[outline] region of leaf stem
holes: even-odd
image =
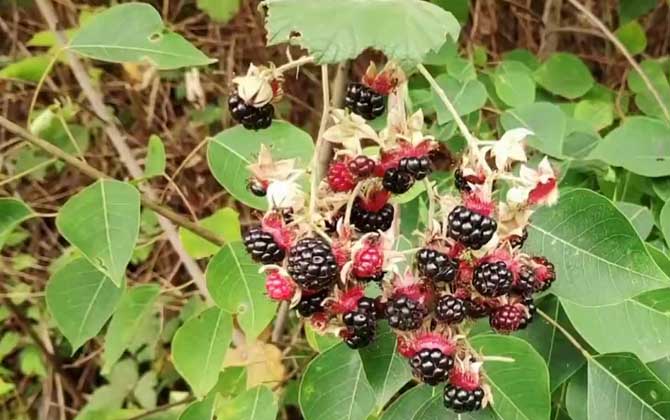
[[[309,209],[308,216],[311,222],[316,210],[316,203],[318,195],[318,186],[325,168],[322,167],[320,155],[324,152],[324,142],[323,136],[328,120],[330,109],[329,75],[327,65],[321,65],[323,106],[320,124],[314,153],[311,165],[311,181]]]
[[[301,66],[305,64],[309,64],[314,62],[314,57],[309,55],[308,56],[304,56],[297,59],[289,61],[289,62],[277,67],[276,71],[282,73],[287,71]]]
[[[545,320],[555,328],[559,330],[574,347],[588,360],[592,359],[592,355],[579,343],[577,339],[570,334],[567,330],[556,321],[547,314],[541,310],[537,308],[537,313],[541,315]]]

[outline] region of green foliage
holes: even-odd
[[[417,0],[370,0],[363,2],[356,0],[343,0],[336,2],[324,2],[320,0],[267,0],[263,3],[268,7],[267,25],[269,46],[275,44],[291,40],[305,48],[321,63],[332,63],[354,58],[367,48],[374,48],[383,52],[389,57],[399,62],[417,64],[428,52],[439,50],[448,34],[454,40],[458,38],[460,26],[452,14],[430,3]],[[297,39],[290,38],[295,31],[300,35]]]
[[[231,242],[241,240],[239,215],[233,208],[224,208],[219,210],[210,216],[199,220],[200,225],[222,236],[226,241]],[[197,259],[205,258],[213,255],[221,248],[185,228],[179,228],[180,239],[184,247],[188,254]]]
[[[27,57],[10,64],[0,69],[0,79],[16,79],[35,83],[39,81],[47,70],[52,59],[52,57],[45,55],[37,55],[35,56]]]
[[[218,418],[234,420],[272,420],[276,419],[278,407],[272,392],[266,386],[258,386],[242,393],[228,403],[224,403],[217,413]]]
[[[446,74],[442,74],[436,79],[445,92],[452,101],[459,115],[466,115],[481,108],[486,102],[487,97],[486,90],[482,83],[477,80],[469,80],[463,84],[457,79]],[[433,93],[433,105],[437,111],[438,123],[443,124],[452,121],[452,116],[439,98],[436,93]]]
[[[166,29],[158,12],[150,5],[143,3],[127,3],[112,7],[94,16],[79,30],[73,36],[69,44],[69,49],[88,57],[104,61],[115,62],[138,62],[147,61],[163,70],[211,64],[215,61],[207,57],[193,46],[181,36]]]
[[[501,100],[511,107],[517,107],[532,104],[535,99],[535,83],[533,79],[531,71],[524,64],[514,61],[503,61],[497,68],[493,76],[496,93]]]
[[[8,198],[0,198],[0,249],[1,249],[11,233],[20,223],[34,216],[33,211],[24,203],[18,199]]]
[[[166,156],[165,147],[161,138],[156,135],[152,135],[149,139],[146,158],[144,176],[148,178],[162,175],[165,173],[166,163]]]
[[[198,8],[206,12],[213,20],[224,23],[232,19],[239,10],[240,6],[240,0],[197,0]]]

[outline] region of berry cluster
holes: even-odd
[[[554,267],[546,258],[529,255],[521,249],[528,236],[529,218],[536,206],[553,204],[557,197],[556,178],[546,158],[535,170],[521,163],[518,177],[511,172],[512,162],[525,162],[524,138],[531,133],[523,129],[511,130],[497,141],[469,140],[468,148],[454,176],[458,196],[439,194],[429,179],[438,142],[422,133],[423,117],[421,110],[407,117],[402,89],[396,88],[406,80],[398,68],[389,64],[379,74],[373,65],[361,83],[350,86],[346,103],[352,112],[333,110],[333,123],[322,136],[337,148],[323,180],[308,202],[298,180],[301,175],[293,160],[273,161],[268,149],[262,148],[258,162],[248,167],[251,172],[250,190],[258,196],[266,196],[270,207],[259,227],[250,229],[243,238],[251,258],[265,266],[267,295],[272,299],[289,301],[301,316],[308,318],[319,332],[336,332],[351,349],[369,345],[376,337],[378,321],[385,319],[398,337],[399,349],[419,380],[430,385],[444,384],[444,405],[458,412],[477,410],[487,404],[491,397],[481,371],[483,359],[463,340],[473,320],[487,317],[493,330],[505,334],[524,328],[532,321],[535,310],[533,294],[546,290],[556,278]],[[399,212],[392,198],[409,190],[418,181],[422,181],[428,197],[428,226],[417,249],[397,251]],[[388,94],[388,125],[379,134],[364,121],[379,115],[385,108],[378,98]],[[363,154],[363,146],[373,140],[380,148],[376,155]],[[494,187],[507,182],[505,200],[495,201],[501,194]]]

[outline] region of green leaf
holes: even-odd
[[[217,394],[215,392],[211,392],[205,399],[198,401],[191,404],[183,411],[179,417],[179,420],[212,420],[214,416],[214,412]]]
[[[550,402],[549,381],[547,367],[542,358],[527,342],[518,338],[498,335],[479,335],[470,340],[471,345],[484,355],[510,357],[514,362],[487,361],[484,365],[486,380],[492,390],[494,403],[492,408],[501,420],[514,419],[536,420],[549,419],[550,413]]]
[[[358,352],[350,350],[343,342],[316,356],[310,363],[303,374],[299,392],[300,407],[305,420],[366,420],[374,409],[376,401],[375,394],[365,375],[363,364]]]
[[[268,325],[272,320],[276,311],[277,303],[267,298],[264,283],[264,276],[259,273],[259,265],[252,261],[241,242],[233,242],[225,245],[210,261],[206,271],[207,285],[214,301],[223,310],[237,315],[237,321],[249,340],[256,338]]]
[[[568,316],[579,333],[590,345],[600,353],[623,352],[633,352],[645,362],[653,361],[669,353],[670,343],[670,335],[666,332],[670,331],[670,289],[666,288],[652,291],[627,299],[619,304],[594,307],[585,307],[566,301],[561,302]]]
[[[643,53],[647,46],[647,40],[645,32],[641,25],[636,21],[631,21],[621,26],[616,30],[615,34],[617,37],[632,55]]]
[[[630,71],[628,77],[628,84],[631,90],[636,93],[635,98],[635,104],[646,115],[663,119],[668,123],[668,119],[659,104],[657,100],[647,85],[636,71]],[[664,103],[667,109],[670,102],[670,85],[663,64],[657,61],[645,60],[640,65],[653,87],[660,97],[660,100]]]
[[[436,80],[447,96],[454,105],[460,116],[465,115],[480,109],[486,102],[488,96],[484,85],[478,80],[470,80],[462,82],[446,74],[442,74],[436,77]],[[436,93],[433,91],[433,103],[437,112],[438,120],[438,124],[445,124],[453,120],[453,117]]]
[[[218,418],[229,420],[275,420],[278,410],[278,406],[271,390],[264,386],[259,386],[250,389],[239,395],[229,402],[223,404],[217,413]]]
[[[218,308],[209,308],[197,316],[186,321],[175,334],[172,344],[172,357],[176,369],[191,387],[196,396],[201,397],[207,394],[217,382],[223,364],[224,358],[232,337],[233,324],[231,315]]]
[[[268,46],[291,40],[297,32],[300,36],[292,40],[307,50],[321,63],[335,63],[355,58],[364,50],[370,48],[382,51],[390,59],[405,63],[418,63],[430,51],[437,51],[443,44],[447,35],[457,41],[461,26],[452,14],[428,2],[416,0],[342,0],[335,2],[325,2],[321,0],[267,0],[263,3],[269,8],[266,26],[268,33]]]
[[[113,366],[120,358],[138,332],[140,326],[145,317],[151,314],[152,309],[160,291],[160,287],[156,284],[148,284],[138,286],[128,289],[122,298],[118,307],[113,316],[105,336],[105,343],[103,357],[104,362],[103,367],[103,372],[109,372]]]
[[[316,332],[310,323],[305,323],[304,327],[304,331],[306,339],[310,347],[315,351],[320,353],[342,342],[342,340],[338,337],[331,334],[324,334],[322,335]]]
[[[467,412],[458,414],[451,410],[445,409],[443,401],[443,391],[441,387],[433,387],[425,385],[420,385],[413,388],[400,396],[397,400],[392,403],[379,420],[494,420],[495,416],[490,409],[471,412]]]
[[[0,251],[10,234],[19,224],[35,215],[28,205],[17,199],[11,198],[0,198]]]
[[[56,219],[58,230],[73,246],[77,247],[92,264],[110,278],[117,285],[121,284],[128,263],[132,255],[139,233],[140,211],[140,195],[136,188],[127,183],[114,180],[100,180],[71,197],[60,210]]]
[[[670,388],[665,384],[634,355],[621,353],[595,356],[588,364],[588,403],[587,408],[589,420],[633,419],[656,419],[661,420],[670,418]]]
[[[112,314],[123,293],[125,282],[120,283],[122,287],[118,287],[107,277],[93,266],[86,259],[80,258],[70,262],[51,276],[46,287],[46,300],[47,306],[58,328],[69,341],[74,352],[89,339],[97,335]]]
[[[561,109],[557,106],[553,104],[545,102],[539,102],[506,111],[501,117],[501,123],[505,130],[521,127],[526,128],[536,134],[528,139],[528,145],[550,156],[558,158],[562,157],[563,145],[567,130],[567,118]]]
[[[516,336],[530,343],[546,362],[550,375],[550,390],[555,390],[578,370],[584,363],[584,358],[556,327],[543,318],[537,316],[527,329],[518,332]],[[538,308],[547,314],[557,323],[570,331],[575,331],[570,325],[566,315],[557,298],[549,295],[538,304]]]
[[[6,66],[0,70],[0,79],[14,79],[37,83],[42,77],[52,59],[49,55],[37,55],[24,58],[17,61]]]
[[[573,420],[588,420],[587,406],[588,388],[588,376],[587,372],[588,366],[584,365],[569,381],[565,399],[566,403],[566,409]]]
[[[274,121],[269,129],[258,131],[247,130],[240,125],[228,129],[220,133],[209,142],[208,149],[208,160],[210,169],[217,180],[234,198],[251,207],[259,209],[267,209],[266,199],[255,196],[248,191],[247,186],[250,174],[246,168],[250,164],[256,161],[262,143],[270,148],[274,160],[278,160],[296,158],[298,168],[306,168],[310,163],[314,149],[313,142],[309,134],[288,123],[281,121]]]
[[[535,101],[535,83],[532,77],[532,73],[524,64],[514,61],[504,61],[498,67],[493,75],[493,80],[496,92],[500,99],[508,105],[514,107],[529,105]]]
[[[655,194],[664,202],[670,200],[670,177],[662,177],[658,178],[654,178],[652,181],[652,187]]]
[[[12,353],[19,343],[21,338],[19,334],[12,331],[9,331],[4,334],[0,340],[0,363],[7,356]]]
[[[642,239],[646,239],[651,232],[654,226],[654,220],[653,215],[647,207],[631,203],[621,201],[616,203],[617,208],[626,216]]]
[[[126,3],[109,8],[91,18],[72,38],[69,45],[70,49],[84,56],[104,61],[120,63],[149,61],[159,69],[164,70],[205,65],[210,64],[216,61],[209,58],[181,36],[166,29],[159,14],[151,5],[143,3]]]
[[[221,23],[225,23],[232,19],[238,12],[240,7],[240,0],[197,0],[197,5],[199,9],[207,13],[213,20]]]
[[[373,343],[366,347],[359,350],[365,373],[369,383],[376,395],[377,399],[377,407],[381,410],[388,402],[405,384],[411,380],[412,376],[411,370],[407,361],[397,351],[397,340],[396,336],[390,328],[385,323],[379,325],[378,335]]]
[[[647,364],[650,370],[654,372],[658,378],[662,380],[670,388],[670,355],[665,357],[657,360]]]
[[[506,61],[515,61],[519,62],[523,64],[527,67],[532,70],[536,70],[540,65],[539,61],[535,54],[530,51],[526,49],[513,49],[515,50],[508,51],[503,54],[503,59]]]
[[[663,205],[659,218],[660,225],[666,244],[670,244],[670,199]]]
[[[224,208],[217,211],[212,215],[200,220],[199,224],[203,227],[222,236],[226,242],[238,241],[242,239],[239,218],[239,214],[233,208]],[[187,229],[180,227],[179,232],[180,239],[187,253],[194,258],[199,259],[208,257],[219,251],[220,246],[212,243]]]
[[[165,173],[166,163],[166,154],[163,142],[159,136],[155,135],[151,135],[149,139],[145,167],[144,176],[148,178],[159,176]]]
[[[538,68],[535,72],[535,79],[539,85],[548,91],[557,95],[570,99],[578,98],[588,92],[594,84],[594,80],[589,69],[577,56],[567,53],[555,53]]]
[[[610,132],[592,153],[592,158],[602,160],[610,165],[622,167],[634,173],[649,177],[665,176],[670,175],[670,144],[667,140],[670,136],[670,128],[661,121],[646,117],[630,117],[623,124]]]
[[[624,23],[644,15],[654,9],[656,6],[660,4],[657,0],[619,0],[618,14],[619,14],[621,22]]]
[[[614,119],[614,105],[611,103],[597,100],[585,99],[577,103],[574,113],[574,117],[578,120],[588,123],[594,130],[599,131],[611,125]]]
[[[20,371],[27,376],[32,376],[34,375],[43,378],[47,376],[46,368],[42,359],[42,353],[38,347],[34,345],[29,345],[22,350],[19,355]]]
[[[469,15],[469,0],[431,0],[431,2],[439,6],[445,10],[453,14],[456,19],[463,25],[467,23]]]
[[[532,254],[546,256],[556,266],[557,280],[552,287],[554,294],[578,304],[592,306],[615,304],[646,291],[670,286],[670,280],[658,267],[648,254],[644,245],[631,224],[610,200],[590,190],[576,189],[563,195],[555,207],[539,209],[534,215],[529,230],[529,238],[525,248]]]

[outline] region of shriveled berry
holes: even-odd
[[[457,190],[463,192],[470,192],[472,189],[462,172],[461,169],[457,169],[454,173],[454,184]]]
[[[347,87],[345,98],[345,104],[348,109],[368,120],[372,120],[382,115],[385,110],[385,100],[384,96],[376,92],[370,88],[360,83],[350,83]]]
[[[271,234],[262,230],[261,228],[252,228],[244,237],[244,243],[247,251],[251,256],[253,260],[265,264],[272,264],[281,262],[285,256],[285,251],[279,245]]]
[[[508,240],[512,248],[522,248],[528,238],[528,229],[524,228],[521,236],[517,235],[512,235]]]
[[[448,216],[448,236],[468,247],[475,249],[479,249],[489,242],[497,230],[497,222],[491,218],[475,212],[463,206],[456,206]]]
[[[453,357],[445,354],[439,349],[436,348],[432,349],[422,349],[413,355],[410,361],[410,366],[412,367],[414,375],[423,382],[430,385],[436,385],[446,380],[450,371],[454,364]]]
[[[535,288],[535,283],[536,283],[533,269],[530,266],[524,265],[521,266],[517,275],[513,283],[513,290],[518,293],[525,296],[529,295],[533,293]]]
[[[556,279],[555,266],[549,261],[543,257],[534,257],[533,261],[536,265],[534,270],[535,280],[536,278],[535,289],[537,291],[543,291],[547,290]]]
[[[400,296],[400,297],[389,299],[386,306],[386,314],[389,325],[393,328],[404,331],[416,330],[420,327],[426,314],[426,310],[424,306],[418,302],[406,296]]]
[[[470,318],[475,319],[482,318],[488,315],[490,311],[490,309],[485,300],[483,299],[472,297],[464,300],[466,315]]]
[[[271,124],[274,116],[274,109],[271,103],[266,104],[261,107],[256,107],[242,100],[236,92],[229,97],[228,104],[230,112],[233,118],[244,126],[245,128],[255,130],[268,128]]]
[[[360,178],[364,178],[368,177],[373,174],[376,167],[376,162],[372,159],[366,156],[360,155],[349,161],[348,167],[350,172],[354,175]]]
[[[415,181],[413,176],[408,172],[398,168],[390,168],[385,171],[382,182],[383,187],[387,190],[395,194],[401,194],[407,192],[413,185]]]
[[[490,314],[489,321],[491,327],[498,332],[505,333],[509,333],[518,330],[522,324],[523,325],[526,320],[526,314],[521,305],[510,304],[501,306]]]
[[[430,248],[422,248],[416,253],[417,269],[421,275],[435,282],[451,282],[457,274],[459,265],[457,261],[451,258],[445,254]]]
[[[422,156],[418,157],[409,157],[401,158],[398,163],[398,169],[406,172],[412,175],[415,180],[421,180],[427,176],[432,170],[432,164],[430,158],[427,156]]]
[[[483,400],[485,395],[484,390],[480,387],[471,390],[462,388],[452,384],[447,384],[444,391],[444,403],[445,407],[453,410],[458,413],[468,412],[481,409]]]
[[[489,297],[496,297],[508,293],[512,284],[512,275],[504,261],[493,262],[483,263],[476,267],[473,277],[473,286],[481,295]]]
[[[313,290],[319,290],[329,286],[335,281],[339,273],[335,257],[329,244],[320,238],[304,238],[299,241],[290,249],[287,266],[287,270],[295,282],[303,288]]]
[[[451,295],[446,295],[439,298],[436,305],[436,315],[437,319],[449,324],[457,324],[463,321],[466,316],[466,307],[465,302],[461,299]]]
[[[264,184],[260,182],[255,180],[251,180],[248,184],[247,186],[249,191],[254,195],[259,197],[263,197],[267,195],[267,190]]]
[[[338,161],[330,164],[327,175],[328,184],[331,189],[336,192],[347,192],[353,190],[356,184],[354,177],[350,171],[348,165],[344,162]]]

